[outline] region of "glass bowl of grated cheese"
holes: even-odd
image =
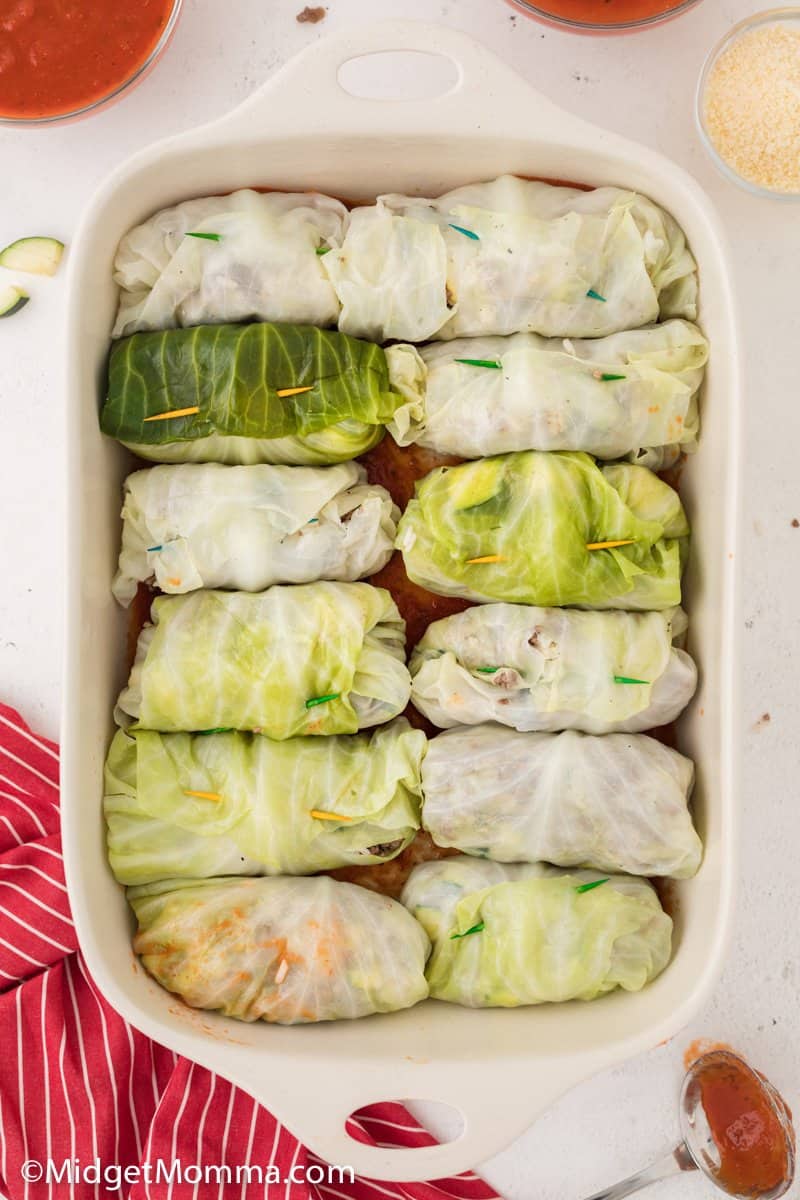
[[[728,178],[756,195],[787,200],[800,200],[800,7],[785,7],[763,11],[735,25],[711,52],[701,74],[696,97],[696,118],[702,140],[716,166]]]

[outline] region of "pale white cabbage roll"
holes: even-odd
[[[182,464],[137,471],[125,479],[122,546],[113,592],[122,605],[132,601],[139,581],[152,580],[164,593],[183,593],[200,588],[220,588],[256,592],[277,584],[312,582],[319,579],[354,580],[378,572],[391,556],[399,511],[384,488],[367,484],[364,468],[353,462],[322,468],[256,465]]]
[[[408,880],[401,899],[429,934],[434,947],[426,971],[431,997],[471,1007],[511,1007],[577,999],[591,1000],[618,987],[637,992],[664,970],[671,955],[672,920],[663,910],[654,887],[644,879],[623,875],[601,876],[595,871],[565,871],[541,864],[509,865],[461,857],[453,857],[416,866]]]
[[[399,902],[360,887],[323,876],[308,878],[277,878],[168,881],[130,889],[127,894],[139,923],[133,946],[148,972],[166,989],[179,995],[189,1006],[217,1011],[240,1020],[292,1024],[360,1017],[373,1013],[394,1011],[412,1006],[429,994],[423,970],[430,945],[424,930]]]
[[[358,329],[358,336],[377,342],[395,339],[422,341],[434,336],[447,321],[450,313],[447,296],[447,246],[442,230],[428,208],[410,211],[394,203],[402,197],[379,197],[374,205],[354,209],[350,214],[344,244],[324,256],[324,265],[342,305],[338,328],[345,334]],[[432,202],[420,201],[422,207]]]
[[[227,195],[190,200],[159,212],[123,236],[114,259],[114,278],[120,289],[120,304],[112,336],[121,337],[140,331],[249,320],[335,326],[340,306],[317,251],[341,240],[348,212],[339,201],[317,193],[260,193],[246,188]]]
[[[689,654],[675,646],[687,629],[687,617],[680,608],[647,613],[613,611],[599,612],[505,604],[479,605],[430,624],[411,657],[412,704],[441,729],[494,722],[523,731],[553,732],[573,728],[589,733],[634,732],[663,725],[675,719],[688,704],[696,688],[697,670]]]
[[[630,456],[639,463],[657,461],[659,466],[695,449],[699,423],[697,397],[708,356],[708,343],[696,326],[678,319],[644,329],[628,331],[593,340],[546,339],[532,332],[434,343],[418,348],[401,343],[386,350],[392,384],[409,402],[396,412],[388,428],[399,445],[419,444],[440,453],[475,458],[518,450],[584,451],[604,460]]]
[[[403,711],[410,694],[410,678],[405,662],[405,625],[389,592],[368,584],[319,581],[311,584],[273,587],[260,594],[202,590],[153,600],[150,623],[141,631],[128,684],[119,697],[115,717],[120,725],[133,718],[140,727],[166,732],[191,732],[232,728],[263,733],[277,740],[296,736],[351,733],[386,722]]]
[[[601,870],[647,876],[689,877],[697,873],[703,848],[687,806],[694,780],[694,764],[678,752],[643,734],[607,734],[601,737],[570,731],[559,733],[522,733],[492,725],[451,729],[430,741],[422,772],[424,798],[423,823],[437,845],[502,862],[549,862],[563,867],[586,866]]]
[[[342,303],[340,330],[379,341],[394,339],[409,341],[531,332],[550,337],[598,337],[675,316],[696,318],[697,268],[676,221],[646,197],[610,186],[587,191],[504,176],[492,182],[464,186],[434,200],[400,195],[382,195],[374,206],[354,211],[342,246],[325,256],[325,265]]]

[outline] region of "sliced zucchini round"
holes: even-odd
[[[64,245],[61,241],[48,237],[36,236],[19,239],[0,251],[0,266],[18,271],[51,276],[55,274],[64,251]]]
[[[29,297],[22,289],[16,286],[10,285],[0,289],[0,318],[10,317],[19,311],[28,303]]]

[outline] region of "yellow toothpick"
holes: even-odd
[[[280,398],[290,397],[299,394],[313,390],[314,385],[309,385],[309,386],[286,388],[277,390],[276,395]]]
[[[144,422],[164,420],[184,416],[193,415],[199,412],[199,406],[191,406],[150,416],[144,418]]]
[[[635,543],[636,539],[627,539],[625,540],[616,540],[599,542],[586,544],[586,549],[590,551],[604,549],[610,549],[624,546]]]

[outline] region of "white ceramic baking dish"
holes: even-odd
[[[225,118],[149,148],[118,169],[100,188],[86,214],[71,254],[68,329],[68,589],[62,798],[67,879],[78,935],[91,973],[109,1001],[138,1029],[249,1090],[320,1156],[376,1178],[406,1180],[441,1177],[477,1165],[513,1140],[561,1093],[587,1076],[672,1037],[702,1004],[718,974],[730,919],[735,842],[736,747],[736,544],[739,444],[739,367],[729,271],[716,213],[694,181],[665,158],[562,112],[469,38],[452,30],[415,23],[388,23],[323,39],[298,56],[243,105]],[[120,536],[119,487],[128,457],[98,432],[97,413],[116,297],[110,273],[119,236],[155,210],[183,199],[255,185],[291,190],[312,189],[358,199],[392,191],[432,194],[504,172],[632,187],[669,208],[684,228],[699,263],[702,299],[701,322],[712,343],[700,450],[685,472],[682,490],[695,529],[686,601],[691,617],[691,646],[701,666],[701,690],[680,726],[680,747],[698,760],[697,817],[707,851],[698,877],[676,886],[675,960],[657,981],[638,995],[613,994],[599,1001],[511,1011],[472,1011],[431,1001],[406,1012],[351,1022],[290,1028],[253,1026],[186,1009],[137,968],[131,949],[132,916],[107,867],[101,814],[102,770],[114,702],[123,678],[126,619],[111,599],[110,586]],[[457,80],[448,93],[432,100],[369,102],[343,92],[337,80],[338,67],[353,56],[388,50],[439,52],[457,65]],[[369,1102],[392,1098],[439,1100],[462,1110],[466,1126],[457,1140],[438,1147],[402,1151],[367,1147],[350,1139],[344,1127],[347,1114]]]

